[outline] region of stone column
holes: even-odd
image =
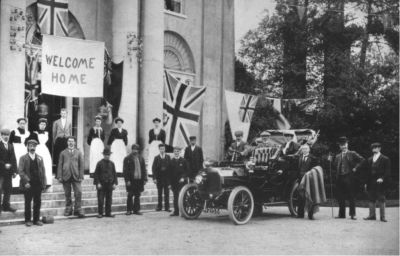
[[[138,102],[138,62],[135,50],[131,56],[128,56],[127,43],[127,34],[134,34],[138,36],[139,22],[139,0],[113,0],[112,36],[112,56],[113,62],[117,63],[124,62],[123,69],[122,96],[118,115],[124,119],[124,126],[128,133],[128,148],[133,143],[137,143]]]
[[[1,12],[0,17],[0,126],[6,126],[12,129],[16,127],[16,119],[24,115],[25,79],[25,50],[23,47],[21,51],[11,51],[10,46],[10,12],[16,7],[22,9],[25,16],[26,4],[26,0],[2,0],[0,7]],[[24,29],[27,28],[25,24]]]
[[[152,127],[152,120],[156,117],[162,119],[163,89],[164,43],[164,0],[141,0],[141,24],[142,22],[141,33],[143,41],[143,59],[140,71],[139,116],[139,141],[142,147],[148,147],[148,132]],[[147,149],[144,152],[145,159],[147,156]]]

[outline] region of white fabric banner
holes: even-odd
[[[243,141],[247,141],[248,136],[251,123],[252,116],[254,112],[256,105],[258,97],[256,96],[234,92],[225,90],[225,93],[227,108],[228,115],[232,137],[235,138],[234,134],[236,130],[237,131],[243,131]]]
[[[46,94],[70,97],[103,97],[104,57],[104,42],[91,41],[64,37],[60,37],[47,35],[43,35],[42,54],[42,76],[41,91]]]

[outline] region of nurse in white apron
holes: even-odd
[[[25,118],[18,118],[17,121],[18,124],[18,128],[12,131],[11,130],[10,139],[10,143],[12,143],[14,147],[15,155],[17,163],[17,166],[19,166],[19,161],[21,156],[25,155],[27,153],[27,149],[25,145],[25,140],[30,136],[30,132],[25,129],[27,121]],[[15,187],[19,187],[20,179],[19,175],[17,175],[17,177],[12,180],[12,186]]]
[[[123,118],[117,117],[114,122],[115,122],[116,128],[112,129],[108,140],[108,145],[111,146],[111,150],[113,153],[110,158],[110,160],[114,162],[117,174],[118,173],[122,173],[123,169],[123,161],[127,154],[127,149],[126,147],[128,143],[128,141],[127,134],[128,136],[127,130],[123,129],[122,126],[124,122]]]
[[[45,174],[47,182],[47,187],[51,187],[53,179],[52,170],[52,160],[49,149],[47,145],[49,138],[49,134],[46,130],[47,124],[47,119],[43,118],[40,118],[38,122],[39,128],[39,130],[34,132],[33,138],[37,140],[39,144],[37,145],[36,149],[36,153],[43,158],[44,165],[45,169]]]
[[[90,174],[93,174],[95,170],[97,164],[103,157],[102,153],[104,148],[104,142],[105,136],[104,131],[101,126],[102,121],[102,117],[98,115],[98,116],[95,117],[95,126],[90,129],[89,134],[87,140],[87,142],[90,147],[90,159],[89,166]]]
[[[166,135],[165,131],[161,128],[161,121],[158,117],[153,119],[154,128],[149,131],[149,144],[148,165],[148,170],[149,174],[152,174],[152,166],[154,158],[159,154],[159,147],[157,147],[161,144],[165,144]]]

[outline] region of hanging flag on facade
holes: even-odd
[[[40,28],[42,34],[54,35],[61,36],[68,36],[68,0],[38,0],[37,3],[38,20],[37,22]]]
[[[164,89],[163,112],[163,123],[166,134],[166,144],[170,146],[179,146],[183,147],[189,145],[189,137],[198,135],[198,124],[200,116],[200,113],[206,89],[204,86],[189,86],[178,80],[165,70],[164,77]]]
[[[257,103],[258,97],[256,96],[245,94],[229,91],[225,91],[226,102],[228,115],[232,136],[233,138],[235,131],[243,131],[243,140],[247,141],[249,131],[252,117]]]

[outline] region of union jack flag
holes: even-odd
[[[38,0],[37,3],[38,21],[37,21],[40,28],[42,34],[45,34],[61,36],[68,36],[68,21],[69,23],[68,14],[68,0]]]
[[[250,122],[256,106],[257,100],[258,98],[255,96],[244,94],[242,100],[240,104],[239,114],[241,122],[248,123]]]
[[[183,83],[174,77],[165,70],[164,79],[163,119],[163,123],[166,134],[166,144],[172,146],[185,146],[189,145],[189,137],[198,133],[198,122],[200,117],[200,113],[206,88],[202,86],[190,86]]]

